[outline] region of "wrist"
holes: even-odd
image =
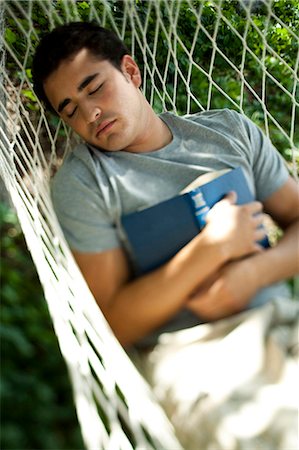
[[[206,250],[213,255],[214,260],[215,264],[218,268],[222,266],[231,260],[231,247],[229,242],[224,241],[215,239],[215,236],[211,236],[207,229],[208,228],[204,228],[198,237],[201,241],[201,243]]]
[[[252,286],[255,291],[257,291],[263,288],[264,286],[263,280],[264,280],[263,274],[260,271],[260,266],[259,266],[257,258],[260,254],[255,254],[245,258],[242,260],[243,270],[246,275],[247,283],[251,286]]]
[[[248,276],[248,283],[252,283],[255,287],[257,291],[266,287],[280,280],[280,278],[275,276],[276,259],[272,248],[268,248],[258,253],[252,255],[244,259],[244,270]]]

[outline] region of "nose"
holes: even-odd
[[[101,109],[97,106],[93,105],[84,105],[86,106],[82,107],[82,114],[87,123],[92,123],[99,119],[102,113]]]

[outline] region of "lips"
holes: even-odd
[[[97,138],[100,134],[103,134],[109,130],[114,124],[116,120],[103,120],[96,129],[96,134]]]

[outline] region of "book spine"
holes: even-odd
[[[200,189],[191,190],[188,194],[190,197],[193,205],[195,217],[200,228],[201,230],[206,224],[206,217],[210,209],[208,205],[205,200],[204,196]]]

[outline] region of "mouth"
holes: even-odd
[[[100,137],[99,136],[104,134],[110,130],[113,126],[115,124],[116,120],[104,120],[104,121],[100,123],[98,127],[96,129],[96,137]]]

